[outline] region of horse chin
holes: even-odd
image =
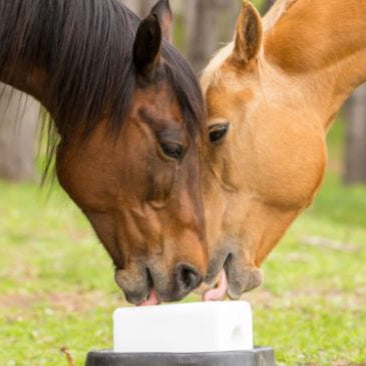
[[[153,306],[158,305],[163,302],[167,302],[178,301],[182,300],[185,296],[178,296],[173,297],[170,295],[162,293],[159,294],[157,290],[155,288],[151,288],[146,298],[137,305],[142,307],[147,306]]]
[[[240,269],[233,267],[228,267],[227,273],[229,286],[228,287],[228,296],[233,300],[238,300],[245,293],[253,290],[261,285],[263,281],[263,271],[258,268],[252,268]]]
[[[126,300],[131,304],[138,305],[149,299],[152,291],[151,285],[146,274],[144,270],[139,271],[135,269],[132,274],[132,271],[124,270],[116,270],[115,275],[115,280],[117,284],[121,289],[124,292]]]

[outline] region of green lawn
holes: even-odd
[[[111,315],[114,308],[125,303],[113,280],[113,270],[109,259],[78,211],[56,186],[50,196],[35,185],[11,185],[0,182],[0,366],[69,365],[59,348],[68,347],[77,365],[83,365],[86,353],[90,349],[111,347],[112,341]],[[366,365],[366,187],[345,188],[341,185],[337,167],[341,156],[340,137],[343,129],[340,123],[333,129],[330,139],[333,158],[330,163],[331,170],[315,203],[295,224],[282,242],[267,261],[264,268],[266,279],[263,287],[246,296],[253,304],[255,319],[255,338],[257,344],[272,346],[276,349],[278,365]],[[308,245],[315,239],[315,245]]]

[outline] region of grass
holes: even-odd
[[[48,198],[47,193],[34,184],[11,185],[0,181],[0,364],[6,366],[68,365],[59,348],[68,347],[77,365],[84,365],[86,351],[111,347],[112,341],[111,315],[114,308],[125,304],[122,295],[114,283],[112,266],[108,257],[78,210],[57,186]],[[340,123],[332,130],[329,140],[333,158],[323,188],[313,206],[297,221],[264,265],[266,279],[263,287],[244,297],[253,303],[255,322],[255,338],[257,344],[274,346],[278,365],[358,365],[366,362],[366,187],[343,187],[338,170],[343,129]],[[309,245],[305,243],[308,237],[327,238],[337,242],[331,245]],[[196,300],[193,295],[188,301]]]
[[[345,196],[347,191],[338,184],[336,179],[330,176],[313,208],[297,221],[281,244],[273,253],[264,266],[267,279],[263,288],[249,296],[259,305],[255,307],[256,328],[258,332],[257,343],[275,345],[279,365],[311,364],[318,365],[336,365],[343,361],[345,365],[366,362],[366,310],[364,305],[366,301],[366,272],[364,264],[366,259],[366,225],[359,224],[359,220],[352,224],[345,209],[344,223],[340,221],[341,213],[334,219],[332,213],[332,205],[329,205],[330,216],[326,217],[324,206],[320,204],[328,193],[342,194],[344,206],[353,207]],[[334,248],[319,246],[309,246],[304,243],[304,236],[313,236],[332,239],[345,243]],[[366,210],[365,189],[359,199],[364,201],[364,210],[358,213],[365,215]]]

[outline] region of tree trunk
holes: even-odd
[[[36,148],[36,139],[39,114],[39,104],[31,98],[7,86],[0,85],[1,94],[0,103],[0,178],[12,181],[17,181],[34,180],[36,176],[35,162]]]
[[[187,56],[195,72],[199,74],[206,65],[217,49],[221,46],[220,42],[228,42],[232,40],[233,34],[235,27],[235,20],[238,14],[238,2],[235,0],[186,0],[186,12],[185,16],[186,20],[186,49]]]
[[[122,2],[141,18],[146,17],[149,13],[150,11],[157,1],[158,0],[123,0]]]
[[[275,1],[276,0],[265,0],[262,7],[261,12],[263,15],[267,13],[270,8],[271,8]]]
[[[140,5],[139,14],[141,18],[143,18],[147,16],[157,1],[158,0],[142,0],[141,2],[140,0]]]
[[[140,1],[138,0],[122,0],[122,3],[126,6],[136,14],[138,15],[140,8]]]
[[[345,168],[344,181],[346,184],[361,183],[366,183],[366,84],[364,84],[355,91],[349,102],[348,107],[347,135],[346,144],[346,151]]]

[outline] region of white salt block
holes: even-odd
[[[253,349],[253,333],[251,308],[249,303],[240,301],[241,302],[215,302],[180,304],[126,308],[119,308],[114,313],[114,352],[123,353],[193,353],[239,351],[249,350]]]

